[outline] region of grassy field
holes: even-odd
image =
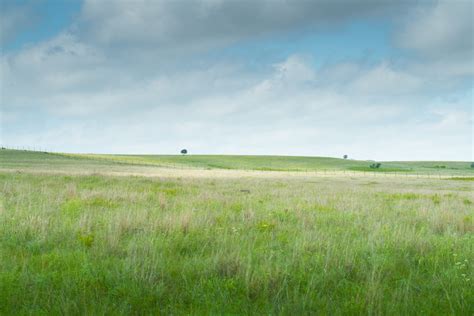
[[[471,162],[428,161],[412,162],[382,162],[380,168],[376,169],[369,168],[373,161],[367,161],[321,157],[262,156],[188,155],[111,155],[89,154],[65,154],[10,150],[0,150],[0,167],[4,168],[41,170],[55,169],[59,167],[63,170],[72,170],[82,168],[86,166],[88,170],[104,171],[104,168],[111,170],[118,166],[125,165],[129,167],[158,167],[182,169],[198,169],[274,171],[313,172],[336,171],[359,172],[366,172],[432,175],[449,175],[474,176],[474,168],[471,168]]]
[[[80,155],[84,157],[132,164],[153,165],[181,168],[227,169],[236,170],[286,171],[310,171],[337,170],[377,172],[396,172],[421,173],[425,174],[430,173],[472,173],[474,176],[474,168],[470,168],[470,162],[383,162],[381,168],[377,169],[373,169],[369,167],[374,161],[365,161],[324,157],[302,157],[280,156],[240,156],[198,155],[183,156],[175,155],[161,155],[159,156],[149,155]]]
[[[378,177],[352,169],[367,166],[367,162],[325,158],[221,156],[118,156],[64,155],[2,150],[0,157],[0,315],[93,314],[281,314],[464,315],[474,315],[474,219],[473,174],[468,163],[426,162],[382,163],[387,166],[422,173],[441,165],[440,172],[457,176],[441,178]],[[332,176],[283,171],[321,170],[326,169],[355,171],[350,174],[337,173]],[[233,169],[260,170],[246,172]]]

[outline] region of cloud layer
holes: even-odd
[[[51,38],[16,51],[3,53],[1,57],[2,92],[1,97],[2,143],[17,146],[38,146],[63,151],[139,153],[176,153],[182,147],[188,147],[191,153],[221,153],[349,156],[370,159],[426,159],[469,160],[472,156],[472,106],[473,52],[472,3],[463,1],[452,5],[446,2],[393,5],[372,2],[312,1],[197,1],[191,2],[138,1],[85,1],[79,16],[69,27]],[[289,53],[281,59],[255,62],[249,55],[211,58],[220,52],[253,41],[278,41],[281,34],[334,34],[353,22],[379,24],[381,20],[391,20],[391,54],[370,62],[355,56],[324,64],[318,58],[318,52],[288,48]],[[417,19],[400,19],[398,12]]]

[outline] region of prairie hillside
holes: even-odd
[[[16,151],[1,151],[0,167],[0,314],[284,314],[391,314],[395,315],[434,314],[470,315],[474,313],[473,260],[474,239],[473,186],[471,171],[458,169],[465,163],[444,163],[462,176],[440,178],[391,176],[361,172],[325,174],[313,172],[289,172],[207,169],[216,163],[257,168],[277,166],[283,170],[285,158],[292,169],[304,165],[315,169],[339,161],[339,169],[365,163],[323,158],[304,158],[266,157],[181,156],[91,156],[50,154]],[[429,163],[399,163],[414,168],[425,168]]]
[[[336,171],[354,174],[373,173],[436,175],[458,175],[465,176],[474,175],[474,170],[471,166],[471,162],[435,161],[378,162],[382,165],[375,169],[370,167],[375,161],[367,161],[322,157],[264,156],[220,155],[112,155],[90,154],[70,154],[12,150],[0,150],[0,168],[7,169],[25,168],[42,169],[59,169],[64,168],[68,169],[103,170],[118,168],[123,171],[128,167],[132,169],[136,167],[155,167],[180,169],[229,170],[280,171],[293,172],[329,172]]]

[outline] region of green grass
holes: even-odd
[[[325,157],[303,157],[281,156],[245,156],[231,155],[227,156],[211,155],[189,155],[185,156],[173,155],[87,155],[85,157],[127,163],[165,166],[183,168],[181,167],[212,169],[228,169],[251,170],[274,171],[310,171],[333,170],[349,170],[371,172],[388,172],[449,173],[465,172],[474,174],[474,169],[470,167],[470,162],[382,162],[382,166],[378,169],[373,169],[369,167],[373,162],[371,161],[349,160]],[[446,168],[435,168],[432,166],[443,166]]]
[[[112,170],[120,165],[174,168],[241,170],[274,171],[293,171],[297,172],[312,171],[322,172],[327,171],[335,171],[383,173],[449,175],[474,175],[474,168],[470,168],[470,162],[382,162],[382,166],[377,169],[370,168],[372,161],[349,160],[335,158],[323,157],[262,156],[214,155],[113,155],[87,154],[56,154],[10,150],[0,150],[0,167],[6,168],[49,169],[58,166],[71,169],[85,165],[90,169],[102,171],[106,168]],[[442,165],[446,168],[436,168]]]
[[[451,177],[453,178],[449,178],[449,180],[466,181],[474,181],[474,177]]]
[[[261,177],[259,173],[238,178],[109,176],[97,169],[103,163],[106,170],[136,170],[134,165],[82,158],[15,152],[16,163],[2,156],[2,161],[10,164],[0,175],[0,315],[99,314],[275,314],[294,315],[307,314],[472,315],[474,296],[474,223],[472,185],[465,181],[420,178],[357,176],[295,176]],[[96,174],[76,175],[67,173],[75,170],[92,171]],[[64,171],[63,175],[46,171]]]

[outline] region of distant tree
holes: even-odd
[[[470,166],[472,168],[474,168],[474,162],[472,162]]]
[[[369,166],[369,167],[373,169],[377,169],[381,167],[381,163],[374,163]]]
[[[182,149],[181,152],[182,155],[185,155],[189,152],[185,149]]]
[[[347,153],[346,155],[343,156],[344,159],[347,159],[348,157]]]

